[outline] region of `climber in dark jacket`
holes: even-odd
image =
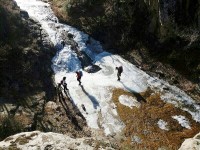
[[[120,81],[121,74],[123,71],[123,67],[121,65],[120,67],[116,67],[117,73],[118,81]]]
[[[79,85],[81,85],[81,81],[82,73],[81,71],[76,71],[76,74],[77,80],[79,83]]]
[[[65,41],[61,41],[61,45],[63,46],[63,49],[65,45]]]

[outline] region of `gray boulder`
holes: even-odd
[[[200,133],[198,133],[195,137],[187,139],[184,141],[179,149],[180,150],[200,150]]]

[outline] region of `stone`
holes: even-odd
[[[95,73],[99,71],[100,70],[102,69],[98,66],[96,65],[91,65],[83,69],[87,72],[90,73]]]
[[[180,150],[199,150],[200,148],[200,133],[199,133],[193,138],[186,139],[185,141],[184,141],[179,149]]]
[[[23,18],[29,18],[29,16],[27,12],[23,10],[20,11],[20,16]]]
[[[69,35],[67,35],[69,39],[72,39],[73,37],[74,36],[70,33],[67,34]]]
[[[48,109],[56,110],[58,106],[57,105],[55,102],[51,101],[50,100],[47,104],[46,102],[45,109],[45,110]]]

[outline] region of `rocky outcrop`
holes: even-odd
[[[153,15],[153,17],[152,19],[156,17],[157,18],[157,22],[160,22],[161,25],[177,24],[178,26],[180,25],[193,26],[200,27],[199,21],[200,13],[199,15],[200,5],[198,0],[160,0],[156,1],[150,0],[144,0],[145,4],[149,7],[150,10]]]
[[[46,33],[42,30],[39,24],[34,20],[29,17],[27,12],[20,10],[13,0],[8,1],[0,3],[0,12],[4,19],[1,18],[0,34],[3,35],[0,37],[1,49],[0,47],[1,59],[0,64],[1,70],[0,74],[1,76],[0,83],[1,85],[0,89],[1,97],[11,100],[16,102],[18,100],[23,99],[27,96],[35,94],[33,93],[41,92],[45,91],[45,95],[47,99],[51,99],[53,95],[53,86],[51,77],[52,75],[51,60],[54,55],[55,51],[53,46],[47,37]]]
[[[42,117],[40,117],[40,120],[37,120],[37,130],[41,125],[42,124],[45,129],[44,131],[49,131],[66,134],[70,136],[70,137],[79,138],[84,136],[88,137],[92,135],[91,134],[90,128],[88,128],[86,121],[84,117],[79,110],[76,105],[74,105],[72,101],[64,94],[66,93],[59,93],[58,100],[59,101],[54,102],[50,101],[47,103],[46,104],[44,108],[44,113]]]
[[[51,68],[51,60],[55,53],[56,52],[53,45],[48,38],[45,32],[41,28],[40,24],[35,20],[30,18],[27,12],[20,9],[13,0],[9,0],[7,1],[0,1],[0,15],[4,17],[0,17],[0,77],[1,75],[0,82],[0,138],[1,140],[11,134],[22,131],[26,131],[35,130],[36,128],[34,125],[36,120],[43,114],[44,108],[45,103],[50,100],[54,100],[55,91],[52,78],[53,72]],[[10,126],[9,130],[6,129]]]
[[[45,133],[37,131],[33,131],[35,132],[26,132],[14,135],[7,138],[4,141],[0,142],[0,150],[11,149],[18,149],[22,150],[33,149],[40,149],[45,150],[60,149],[64,150],[73,149],[85,149],[89,150],[100,149],[107,149],[112,150],[116,148],[112,145],[110,143],[108,140],[101,140],[93,138],[72,138],[66,135],[50,132]]]
[[[198,0],[144,0],[132,2],[131,0],[123,1],[103,1],[98,3],[87,0],[82,2],[71,1],[65,2],[67,1],[61,0],[55,1],[49,0],[52,4],[52,6],[59,19],[73,25],[77,26],[81,28],[87,32],[89,31],[92,35],[97,35],[93,32],[97,32],[100,34],[106,34],[105,31],[96,31],[94,27],[97,26],[107,31],[104,27],[105,25],[108,29],[110,26],[103,23],[110,23],[112,26],[112,28],[118,28],[127,31],[121,27],[127,28],[128,23],[134,32],[134,28],[141,29],[137,26],[142,26],[144,31],[140,30],[135,32],[140,33],[136,36],[141,36],[143,32],[147,33],[149,32],[154,35],[159,36],[161,35],[164,36],[169,33],[170,28],[177,28],[187,26],[185,27],[200,28],[200,14],[200,4]],[[134,20],[126,20],[121,16],[120,18],[124,26],[117,25],[119,20],[115,16],[123,15],[128,18]],[[139,15],[143,15],[143,18],[138,18],[137,12],[141,14]],[[93,20],[92,20],[91,16],[96,18],[97,23]],[[95,7],[96,11],[92,9],[86,9],[91,7],[91,8]],[[110,22],[105,19],[113,19]],[[88,12],[92,10],[92,15]],[[62,10],[65,6],[66,11]],[[122,39],[127,37],[121,37],[121,41]],[[125,36],[130,36],[129,34]],[[136,11],[133,9],[137,9]],[[75,18],[76,20],[72,19]],[[101,24],[101,26],[98,25]],[[147,26],[144,25],[147,24]]]
[[[180,150],[199,150],[200,148],[200,133],[198,134],[192,138],[187,139],[184,141],[179,149]]]

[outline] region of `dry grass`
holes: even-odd
[[[139,93],[146,99],[147,102],[142,104],[140,108],[135,107],[132,109],[119,103],[118,99],[120,95],[124,95],[135,96],[131,93],[127,92],[120,89],[116,89],[113,91],[113,95],[112,99],[117,106],[117,110],[122,121],[126,124],[126,129],[125,127],[124,133],[127,138],[121,145],[124,149],[157,149],[163,147],[170,149],[178,149],[186,137],[187,138],[192,137],[200,131],[200,125],[193,120],[190,114],[180,109],[175,107],[171,104],[166,103],[160,99],[159,94],[152,93],[154,92],[150,90],[143,93]],[[188,129],[184,128],[175,120],[171,116],[175,115],[182,115],[189,119],[190,125],[192,129]],[[168,124],[169,131],[162,130],[158,127],[157,123],[159,119],[165,120]],[[131,136],[136,136],[141,139],[142,143],[131,142]]]

